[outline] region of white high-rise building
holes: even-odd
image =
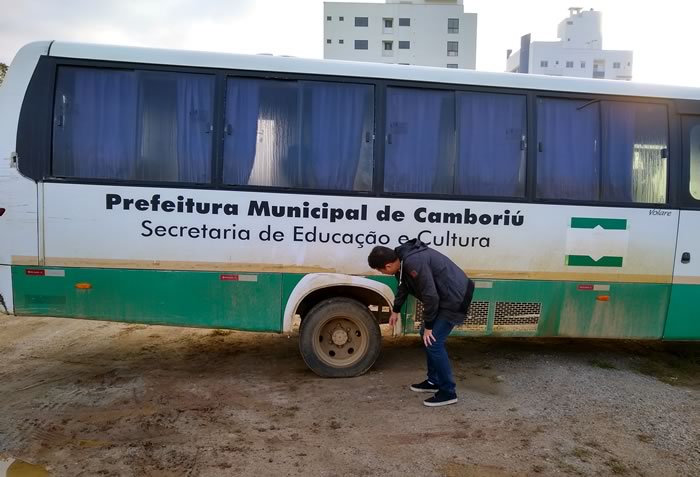
[[[509,49],[507,56],[506,71],[511,72],[564,76],[626,80],[632,80],[633,52],[628,50],[604,50],[602,35],[602,13],[593,9],[586,11],[580,8],[569,8],[569,17],[561,21],[557,29],[559,41],[553,42],[531,42],[529,33],[521,38],[521,48],[513,54]]]
[[[334,59],[418,65],[468,69],[475,69],[476,57],[477,14],[463,12],[463,0],[386,0],[385,4],[372,3],[324,2],[324,58]]]

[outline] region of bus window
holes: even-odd
[[[653,203],[666,203],[668,134],[666,107],[662,105],[601,101],[602,127],[602,200],[618,202]]]
[[[303,178],[303,186],[321,189],[368,191],[372,189],[374,165],[373,158],[374,116],[373,112],[374,104],[373,88],[365,85],[316,82],[302,82],[303,109],[302,138],[303,150],[308,151],[307,165]]]
[[[59,177],[200,183],[210,182],[211,171],[214,79],[209,75],[67,67],[60,67],[58,74],[54,111],[53,150],[52,174]]]
[[[539,98],[538,103],[538,125],[537,194],[538,198],[560,199],[597,200],[599,196],[600,150],[599,103],[576,100],[548,99]]]
[[[523,197],[525,192],[526,101],[524,96],[501,94],[457,92],[457,159],[455,179],[455,193],[462,195],[499,196],[506,197]]]
[[[605,101],[591,101],[548,99],[538,99],[538,139],[537,194],[538,198],[557,199],[596,200],[610,202],[641,203],[666,203],[668,134],[666,106],[660,105]]]
[[[386,141],[386,155],[384,187],[387,192],[440,193],[453,193],[454,171],[455,118],[454,92],[400,88],[388,88],[387,94]]]
[[[231,185],[251,185],[302,188],[367,191],[372,189],[374,116],[373,111],[373,90],[371,86],[341,83],[303,82],[230,78],[227,85],[226,132],[224,155],[224,183]]]
[[[692,127],[690,131],[690,193],[694,199],[700,200],[700,124],[699,124]]]

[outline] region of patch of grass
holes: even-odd
[[[653,441],[653,436],[646,434],[639,434],[638,433],[637,438],[640,442],[646,443],[649,443]]]
[[[601,450],[601,444],[596,441],[592,439],[590,439],[583,443],[587,446],[598,450]]]
[[[695,387],[700,387],[700,350],[696,349],[681,348],[660,352],[654,352],[641,359],[635,369],[643,374],[657,378],[661,381],[674,386],[679,385]]]
[[[589,361],[589,363],[591,366],[603,369],[617,369],[617,367],[613,364],[607,361],[600,360],[596,359]]]
[[[565,475],[578,475],[580,476],[584,474],[576,468],[576,467],[571,464],[567,462],[560,461],[557,464],[558,469],[565,473]]]
[[[626,466],[619,461],[618,459],[614,458],[609,458],[605,463],[609,468],[613,475],[624,475],[628,474],[628,470]]]
[[[592,452],[589,450],[584,448],[578,447],[572,450],[571,454],[580,460],[585,461],[587,461],[588,458],[592,456]]]
[[[329,425],[330,428],[334,430],[340,429],[342,426],[340,423],[334,420],[332,420]]]
[[[227,336],[231,334],[232,332],[231,330],[215,329],[214,329],[208,334],[211,336]]]

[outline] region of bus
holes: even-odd
[[[415,237],[449,256],[476,281],[474,300],[457,334],[471,336],[620,338],[646,340],[699,340],[700,330],[700,88],[647,85],[628,82],[253,55],[240,55],[39,41],[23,47],[12,62],[0,92],[0,312],[22,316],[49,316],[288,334],[298,322],[300,353],[309,367],[320,376],[347,377],[365,373],[377,359],[381,345],[380,324],[388,322],[397,283],[369,269],[366,256],[374,245],[397,246]],[[416,333],[422,321],[422,303],[409,300],[397,333]]]

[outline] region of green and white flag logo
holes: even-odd
[[[566,265],[573,267],[585,266],[594,267],[622,267],[627,250],[629,237],[627,219],[573,217],[567,233],[566,254]]]

